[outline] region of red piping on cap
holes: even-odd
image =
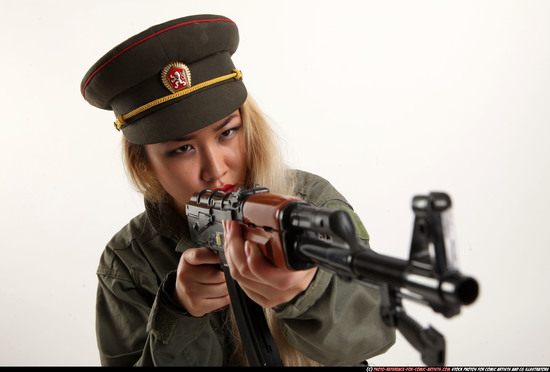
[[[101,70],[114,60],[124,53],[130,49],[147,40],[160,34],[175,28],[195,23],[211,22],[221,21],[235,23],[231,20],[225,19],[212,19],[208,20],[199,20],[191,21],[174,25],[165,29],[161,30],[138,41],[124,49],[120,52],[108,60],[93,72],[87,80],[82,90],[82,96],[85,97],[85,91],[92,78]]]

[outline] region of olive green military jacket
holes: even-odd
[[[99,279],[96,306],[96,330],[101,363],[107,366],[153,365],[160,366],[218,366],[227,365],[233,346],[224,328],[230,309],[194,317],[170,300],[175,281],[175,273],[182,250],[195,246],[189,238],[185,224],[170,208],[146,204],[146,211],[134,218],[111,239],[101,257],[97,273]],[[299,350],[310,358],[326,365],[353,365],[386,351],[395,341],[395,330],[384,325],[379,314],[379,294],[377,290],[353,283],[346,282],[320,268],[309,287],[289,302],[275,306],[275,314],[280,321],[287,339]],[[325,180],[309,173],[297,171],[296,195],[312,205],[347,210],[353,218],[358,235],[367,242],[368,235],[360,220],[343,197]]]

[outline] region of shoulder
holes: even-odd
[[[114,250],[126,249],[134,240],[149,240],[154,238],[157,234],[150,222],[146,212],[142,212],[142,213],[134,217],[122,228],[114,235],[107,245],[109,247]]]
[[[145,211],[132,219],[112,237],[106,246],[101,256],[97,272],[96,274],[130,280],[133,275],[132,270],[141,267],[149,266],[147,263],[146,251],[149,243],[159,235],[152,226]]]
[[[339,204],[345,204],[348,208],[352,209],[352,208],[343,195],[326,179],[318,175],[301,170],[294,170],[295,182],[294,194],[310,204],[320,207],[324,207],[334,203]]]
[[[318,175],[308,172],[300,170],[294,170],[295,184],[294,191],[294,195],[302,199],[309,204],[317,207],[341,209],[346,211],[352,219],[358,236],[365,241],[369,241],[369,235],[361,220],[354,210],[352,206],[340,192],[326,179]]]

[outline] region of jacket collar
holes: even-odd
[[[169,200],[165,200],[158,202],[153,202],[146,199],[145,202],[145,207],[149,220],[156,231],[160,234],[167,237],[180,239],[185,236],[189,237],[187,222],[179,215]]]

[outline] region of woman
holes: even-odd
[[[234,326],[228,293],[223,274],[216,267],[219,257],[206,247],[196,247],[189,237],[184,207],[192,194],[202,190],[259,184],[276,193],[299,196],[312,205],[344,209],[352,216],[359,236],[368,243],[366,230],[343,197],[325,180],[309,173],[286,169],[274,135],[260,110],[246,92],[240,71],[235,69],[231,57],[238,45],[238,29],[232,21],[222,16],[200,15],[176,19],[150,28],[118,45],[93,65],[81,82],[82,94],[91,105],[115,111],[115,126],[123,132],[125,163],[132,181],[144,195],[146,210],[116,234],[106,247],[99,263],[96,330],[102,365],[245,365],[247,361]],[[294,271],[274,266],[253,243],[244,241],[239,224],[227,220],[224,224],[225,252],[231,274],[250,298],[265,309],[273,336],[285,365],[353,365],[386,351],[395,341],[395,331],[384,325],[379,315],[379,293],[375,290],[343,281],[325,271],[316,268]]]

